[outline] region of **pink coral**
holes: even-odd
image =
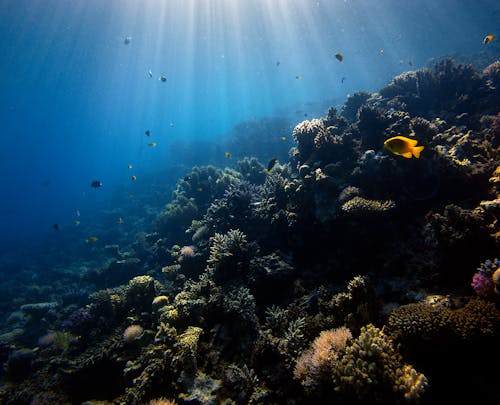
[[[491,297],[494,291],[494,285],[492,279],[486,275],[481,272],[478,272],[474,274],[471,285],[477,294],[478,296],[486,298]]]
[[[314,387],[327,374],[332,362],[338,358],[340,353],[344,351],[348,342],[352,339],[352,335],[349,329],[345,327],[341,327],[334,330],[328,330],[322,331],[318,337],[313,342],[310,348],[303,353],[297,360],[294,371],[294,375],[296,379],[302,380],[302,384],[309,389]]]
[[[194,248],[193,246],[183,246],[180,250],[180,255],[182,259],[192,258],[193,257],[195,253]]]

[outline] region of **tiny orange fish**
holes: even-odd
[[[494,38],[494,35],[490,34],[486,36],[485,36],[483,40],[484,45],[485,44],[489,44]]]

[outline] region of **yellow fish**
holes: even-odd
[[[80,223],[80,221],[79,220],[75,220],[74,223],[77,227]]]
[[[229,159],[231,158],[231,153],[227,151],[225,153],[225,157]]]
[[[124,222],[122,218],[120,216],[117,220],[117,224],[123,224]]]
[[[136,181],[137,179],[138,178],[134,175],[132,176],[131,177],[132,181]]]
[[[411,157],[419,158],[421,153],[424,148],[423,146],[416,146],[418,142],[417,140],[408,138],[403,136],[397,136],[386,140],[383,145],[394,154],[402,156],[406,158],[413,158]]]
[[[339,52],[335,54],[335,58],[340,62],[343,62],[344,58],[343,54]]]
[[[485,37],[483,41],[484,44],[488,44],[494,39],[494,35],[491,34],[486,36]]]
[[[157,145],[157,143],[155,142],[150,142],[149,141],[148,146],[152,147],[156,147]]]
[[[93,243],[97,241],[98,239],[97,237],[93,236],[90,237],[85,240],[85,243]]]

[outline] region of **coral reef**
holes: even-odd
[[[489,403],[497,403],[496,374],[489,371],[500,359],[496,344],[500,333],[500,262],[500,181],[499,66],[497,61],[482,71],[445,59],[432,67],[402,74],[377,93],[358,92],[347,99],[340,112],[330,107],[325,116],[300,122],[293,129],[281,119],[245,122],[235,128],[227,144],[235,168],[196,166],[178,181],[169,202],[168,194],[174,186],[145,191],[130,210],[136,218],[119,238],[105,238],[104,244],[85,245],[85,251],[72,266],[54,265],[55,248],[30,268],[12,267],[13,280],[2,277],[7,303],[1,305],[5,321],[0,333],[0,358],[4,366],[0,374],[0,402],[7,404],[30,403],[217,404],[403,402],[437,403],[462,400]],[[425,147],[419,159],[405,159],[383,148],[385,139],[398,135],[413,138]],[[111,217],[125,208],[120,207],[104,214],[103,235]],[[269,173],[264,169],[271,158],[280,159]]]
[[[241,174],[231,169],[227,168],[223,170],[218,169],[213,166],[206,166],[202,167],[194,167],[192,171],[179,181],[176,188],[172,202],[167,205],[165,209],[157,218],[158,231],[172,240],[182,240],[185,231],[190,225],[192,220],[201,218],[213,199],[221,197],[229,185],[241,180]]]

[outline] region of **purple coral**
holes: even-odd
[[[76,310],[61,324],[62,328],[70,331],[77,334],[82,334],[86,332],[93,322],[93,318],[88,308],[84,307]]]
[[[492,279],[481,272],[478,272],[474,274],[471,285],[475,291],[478,296],[486,298],[490,297],[494,291],[494,287]]]
[[[474,274],[471,285],[475,291],[480,297],[487,298],[491,297],[495,291],[495,287],[492,276],[495,271],[500,267],[500,260],[496,258],[492,260],[490,258],[484,262],[478,267],[478,271]]]

